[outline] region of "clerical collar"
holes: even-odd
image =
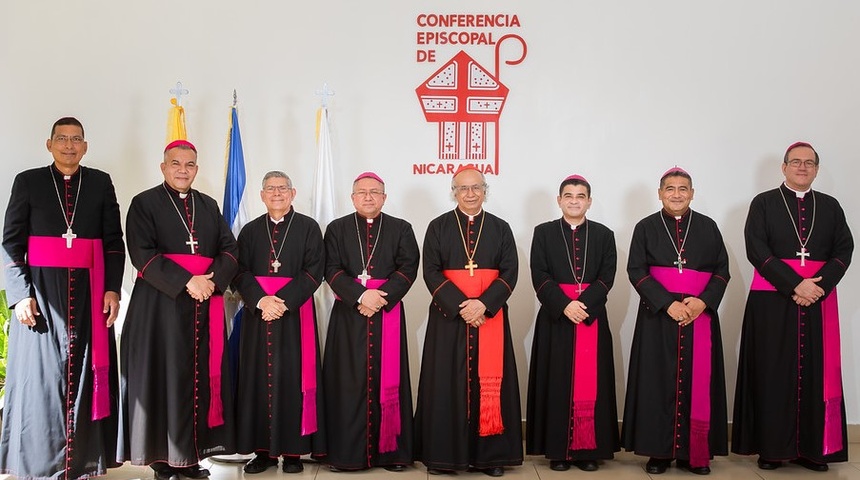
[[[81,172],[81,168],[79,164],[78,167],[72,174],[67,174],[61,171],[57,168],[56,164],[52,164],[52,168],[58,175],[62,176],[63,180],[69,180],[73,177],[77,175]]]
[[[584,224],[586,220],[585,216],[583,216],[580,222],[576,224],[573,224],[569,222],[566,218],[563,218],[564,222],[568,225],[571,230],[575,230],[580,226]]]
[[[477,212],[473,215],[468,214],[464,212],[458,207],[457,209],[459,213],[466,217],[467,217],[468,221],[474,221],[474,217],[475,218],[481,215],[483,211],[482,208]]]
[[[191,192],[191,189],[188,190],[188,192],[183,193],[176,190],[170,186],[167,182],[163,182],[163,184],[169,193],[176,195],[181,199],[186,199]]]
[[[786,188],[794,193],[796,197],[801,199],[805,197],[806,193],[808,193],[811,189],[811,187],[807,189],[804,191],[799,191],[794,189],[789,186],[784,182],[783,184]]]
[[[662,214],[668,218],[672,219],[676,221],[679,221],[689,216],[692,210],[688,207],[686,211],[681,215],[680,216],[676,215],[674,215],[665,210],[665,208],[661,210]]]
[[[374,223],[375,219],[379,218],[382,214],[381,212],[375,217],[371,218],[365,217],[359,213],[357,211],[356,213],[357,217],[360,219],[364,219],[369,226],[370,226]]]
[[[270,221],[275,224],[279,224],[285,220],[287,216],[289,216],[293,209],[291,206],[290,209],[283,214],[280,219],[276,219],[270,215],[269,216]]]

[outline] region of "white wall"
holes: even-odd
[[[418,13],[517,13],[520,28],[465,29],[520,34],[528,44],[528,55],[520,65],[502,67],[500,77],[510,90],[500,126],[500,175],[492,178],[487,210],[506,218],[514,229],[520,257],[520,279],[510,303],[523,400],[536,302],[529,278],[527,260],[533,226],[559,215],[554,198],[561,178],[576,171],[594,184],[594,203],[589,216],[613,228],[619,248],[619,271],[608,308],[615,338],[619,404],[622,400],[637,299],[624,273],[630,236],[635,221],[659,208],[656,192],[658,176],[675,163],[691,171],[697,188],[693,207],[718,221],[730,251],[732,279],[721,308],[729,398],[733,398],[741,318],[752,269],[745,259],[742,231],[748,203],[757,192],[779,185],[783,149],[794,140],[812,141],[823,158],[815,188],[839,197],[851,223],[860,211],[856,138],[860,65],[855,61],[860,38],[860,3],[829,0],[691,2],[687,0],[571,2],[497,0],[400,2],[391,0],[304,2],[247,1],[123,2],[99,0],[6,2],[0,10],[0,143],[4,148],[1,191],[8,191],[15,171],[50,163],[43,145],[53,120],[71,114],[84,122],[90,147],[84,162],[112,173],[123,212],[135,193],[158,183],[170,89],[178,79],[192,92],[185,100],[189,134],[200,150],[201,172],[194,186],[220,200],[223,194],[224,150],[233,88],[238,90],[242,132],[254,215],[263,212],[254,187],[265,171],[283,168],[298,187],[297,209],[308,213],[316,152],[314,142],[315,92],[325,81],[337,92],[330,105],[340,214],[348,213],[350,180],[360,171],[375,170],[387,180],[387,212],[410,220],[421,243],[429,220],[453,206],[447,192],[449,175],[412,175],[412,164],[434,161],[437,129],[425,122],[413,90],[460,49],[449,45],[437,47],[437,64],[415,62]],[[854,266],[840,284],[845,395],[849,423],[860,424],[857,360],[860,274]],[[429,294],[420,280],[407,296],[412,374],[416,388]],[[493,47],[471,45],[462,48],[485,66],[493,66]],[[124,286],[130,291],[134,273],[129,265]],[[503,58],[517,57],[516,47],[504,48]]]

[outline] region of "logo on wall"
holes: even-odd
[[[495,40],[494,33],[498,28],[521,28],[517,15],[421,14],[417,17],[418,27],[430,29],[418,31],[418,45],[493,46],[495,64],[489,68],[461,49],[417,87],[416,91],[425,120],[436,127],[437,138],[434,161],[413,164],[413,174],[453,174],[460,165],[473,165],[485,174],[499,175],[500,170],[500,122],[510,89],[500,80],[501,46],[508,41],[518,41],[522,49],[518,58],[504,61],[504,65],[517,65],[525,59],[528,45],[520,35],[507,33]],[[438,55],[436,49],[418,49],[417,62],[435,63]],[[475,30],[461,31],[444,29],[464,27]]]

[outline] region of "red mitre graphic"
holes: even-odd
[[[439,123],[439,160],[448,159],[487,160],[487,123],[498,123],[509,89],[464,51],[460,51],[416,89],[426,121]]]

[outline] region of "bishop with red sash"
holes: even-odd
[[[196,149],[189,141],[177,140],[166,147],[161,168],[165,182],[132,198],[126,221],[129,253],[132,263],[138,271],[121,340],[122,429],[118,456],[135,465],[151,465],[158,480],[174,480],[180,475],[191,478],[207,477],[210,472],[199,466],[199,460],[213,455],[234,453],[234,436],[230,379],[225,345],[226,339],[222,292],[227,288],[238,269],[236,242],[215,201],[191,187],[198,170]]]
[[[758,194],[751,203],[745,227],[746,254],[755,271],[744,313],[734,408],[732,451],[741,454],[759,454],[758,467],[768,470],[778,468],[787,460],[814,471],[826,471],[828,463],[848,461],[848,443],[844,399],[842,390],[839,316],[837,308],[837,286],[850,264],[854,245],[844,212],[836,198],[810,188],[819,170],[819,156],[809,143],[799,142],[787,148],[782,166],[785,181],[780,187]]]
[[[241,453],[255,453],[255,457],[243,468],[246,474],[260,473],[278,464],[278,458],[283,457],[283,472],[298,473],[304,469],[299,456],[308,454],[318,457],[326,453],[320,354],[313,296],[323,279],[324,253],[321,231],[316,221],[295,211],[292,205],[296,192],[289,177],[278,170],[264,175],[261,198],[268,212],[244,226],[238,237],[239,257],[239,273],[234,283],[243,299],[238,370],[237,405],[237,450]]]
[[[381,212],[387,196],[383,179],[373,172],[364,172],[353,181],[352,200],[356,212],[334,220],[327,226],[324,239],[326,251],[325,277],[336,297],[331,313],[327,334],[323,374],[327,423],[328,463],[333,471],[356,470],[379,467],[392,471],[402,471],[413,462],[412,398],[407,347],[406,313],[401,300],[412,286],[417,275],[420,254],[411,224],[403,220]]]
[[[563,217],[535,227],[531,248],[530,265],[533,285],[541,305],[536,321],[529,372],[526,441],[526,454],[543,455],[550,460],[550,469],[564,471],[573,465],[584,471],[598,470],[598,460],[611,459],[620,448],[618,429],[612,337],[606,311],[607,296],[614,282],[617,255],[614,234],[608,227],[585,217],[592,203],[591,186],[581,175],[572,175],[561,183],[557,200]]]
[[[424,347],[416,413],[416,459],[425,464],[432,475],[475,468],[491,476],[503,476],[505,466],[522,465],[523,457],[520,398],[507,303],[517,280],[518,262],[513,234],[507,222],[483,210],[487,186],[483,174],[470,166],[457,171],[452,180],[452,192],[458,207],[432,220],[425,235],[423,268],[425,282],[432,295]]]
[[[113,322],[117,317],[125,258],[118,202],[110,176],[104,172],[79,165],[88,148],[81,123],[73,117],[63,117],[54,124],[46,144],[54,159],[53,165],[28,170],[15,177],[5,217],[3,247],[7,302],[15,310],[9,326],[6,380],[0,448],[0,472],[20,478],[52,478],[73,479],[106,475],[107,468],[119,466],[115,459],[118,418],[116,349]]]
[[[640,298],[630,358],[622,435],[624,449],[650,458],[645,469],[649,474],[662,474],[675,459],[677,466],[697,474],[709,474],[711,457],[728,454],[724,365],[720,325],[717,311],[729,281],[728,256],[718,227],[712,219],[689,208],[694,192],[690,175],[678,167],[669,170],[661,177],[658,194],[664,209],[641,220],[635,227],[632,236],[627,269],[629,278]]]

